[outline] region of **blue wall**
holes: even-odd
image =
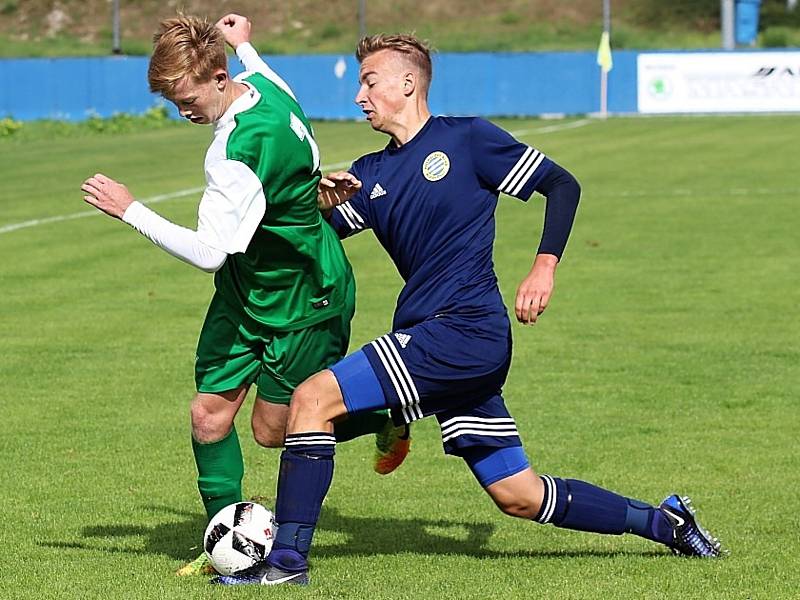
[[[532,115],[547,113],[585,114],[599,111],[599,70],[594,52],[562,52],[558,53],[492,53],[440,54],[434,58],[434,81],[430,94],[431,110],[438,114],[475,114],[487,116]],[[117,112],[141,113],[160,100],[148,92],[146,78],[148,58],[144,57],[107,57],[98,58],[0,59],[0,117],[9,115],[20,120],[51,118],[81,120],[94,113],[105,117]],[[289,82],[310,118],[353,119],[362,115],[352,101],[357,89],[358,65],[354,58],[335,55],[281,56],[268,58],[269,64]],[[614,112],[636,112],[636,51],[614,51],[614,69],[609,73],[609,111]],[[347,67],[342,78],[336,76],[336,64],[342,60]],[[230,68],[235,74],[242,69],[234,58]]]
[[[26,120],[45,118],[58,118],[74,120],[84,119],[94,111],[106,117],[115,112],[142,112],[154,104],[154,97],[148,92],[146,80],[147,59],[143,57],[110,57],[104,58],[5,59],[0,60],[0,116],[10,115],[17,119]]]

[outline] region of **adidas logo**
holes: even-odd
[[[394,335],[397,340],[402,348],[406,348],[407,344],[411,341],[411,335],[403,333],[394,333]]]
[[[382,187],[379,183],[376,183],[372,190],[371,190],[369,198],[372,200],[385,195],[387,193]]]

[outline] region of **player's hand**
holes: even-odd
[[[225,41],[235,50],[239,45],[250,41],[251,29],[251,23],[248,18],[234,13],[229,13],[221,18],[215,25],[223,34]]]
[[[516,317],[519,322],[530,325],[535,324],[539,316],[546,309],[553,291],[555,271],[559,259],[553,254],[538,254],[535,260],[532,269],[520,285],[517,291],[515,306]]]
[[[127,209],[134,201],[133,197],[125,186],[102,174],[98,173],[86,180],[80,188],[85,194],[84,201],[94,206],[103,212],[120,220]]]
[[[331,173],[321,179],[318,188],[318,206],[320,210],[325,211],[333,209],[334,207],[347,201],[355,195],[362,186],[361,181],[356,178],[353,174],[345,171]]]

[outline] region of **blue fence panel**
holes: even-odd
[[[264,57],[270,67],[283,77],[293,90],[305,112],[312,118],[323,119],[356,119],[363,115],[354,102],[358,86],[358,64],[354,57],[337,55],[315,55],[313,56],[284,56]],[[243,68],[238,61],[232,60],[230,64],[232,74],[240,72]],[[337,76],[337,64],[340,73],[341,77]]]
[[[146,74],[148,59],[144,57],[109,57],[96,58],[0,59],[0,78],[9,85],[3,85],[0,94],[0,115],[12,115],[18,119],[25,120],[47,118],[61,118],[69,120],[83,120],[94,112],[107,117],[115,112],[142,112],[154,104],[154,97],[147,89]]]
[[[441,56],[439,72],[435,75],[430,104],[435,111],[441,102],[441,112],[452,114],[478,114],[494,116],[534,115],[548,113],[582,114],[600,111],[600,73],[594,52],[550,52],[542,53],[453,54]],[[635,98],[628,99],[631,90],[636,90],[635,52],[614,52],[615,66],[609,76],[609,109],[613,111],[636,110]],[[619,93],[612,94],[616,87]]]
[[[569,52],[563,53],[488,53],[442,54],[434,56],[434,78],[430,93],[430,107],[435,114],[501,116],[534,115],[548,113],[584,114],[600,111],[600,76],[594,52]],[[362,114],[353,102],[358,89],[358,64],[354,58],[331,55],[310,57],[271,57],[268,62],[289,81],[307,113],[314,118],[339,119],[359,118]],[[614,52],[614,68],[609,75],[609,110],[613,112],[636,112],[636,51]],[[337,62],[345,66],[342,78],[336,75]],[[242,68],[232,66],[234,73]]]
[[[434,57],[434,80],[430,94],[431,109],[435,114],[499,116],[534,115],[546,113],[584,114],[600,110],[599,72],[594,52],[549,52],[545,53],[487,53],[439,54]],[[0,86],[0,116],[10,115],[21,120],[48,118],[81,120],[94,113],[105,117],[117,112],[142,113],[160,100],[147,89],[147,56],[92,58],[0,59],[0,80],[14,84]],[[267,57],[269,64],[289,82],[309,116],[320,119],[357,119],[363,115],[353,101],[358,89],[358,64],[352,56],[316,55]],[[609,111],[614,112],[636,112],[636,51],[614,51],[614,68],[609,75]],[[230,64],[233,74],[242,70],[235,57]]]
[[[636,113],[638,109],[637,94],[638,79],[637,70],[637,58],[640,52],[636,51],[613,51],[613,69],[608,75],[608,110],[613,113]],[[595,76],[596,86],[599,91],[599,73]]]
[[[585,53],[519,54],[500,53],[496,54],[460,54],[442,55],[436,64],[437,70],[431,92],[431,107],[436,112],[451,114],[517,115],[560,112],[564,113],[587,112],[594,91],[586,84],[593,71],[597,71],[586,58]]]

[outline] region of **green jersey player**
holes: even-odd
[[[84,201],[128,224],[170,254],[202,270],[214,273],[215,291],[198,342],[195,376],[197,392],[191,406],[192,444],[198,471],[198,487],[209,518],[224,506],[242,500],[243,459],[233,420],[253,383],[258,391],[252,414],[252,428],[256,441],[267,448],[283,446],[289,402],[294,388],[311,375],[335,363],[346,354],[355,299],[352,271],[337,236],[318,211],[320,154],[310,124],[289,86],[260,59],[250,43],[233,43],[239,57],[254,69],[230,78],[224,39],[249,34],[249,21],[237,15],[228,15],[215,24],[193,17],[181,16],[163,21],[154,38],[154,49],[148,72],[150,88],[175,104],[181,116],[197,124],[213,124],[213,139],[205,158],[206,187],[199,205],[196,231],[172,223],[135,200],[125,186],[99,173],[83,182]],[[343,423],[338,432],[342,440],[370,432],[377,433],[376,471],[384,473],[387,453],[393,469],[409,451],[406,431],[393,426],[386,411]],[[203,555],[177,573],[210,572]]]

